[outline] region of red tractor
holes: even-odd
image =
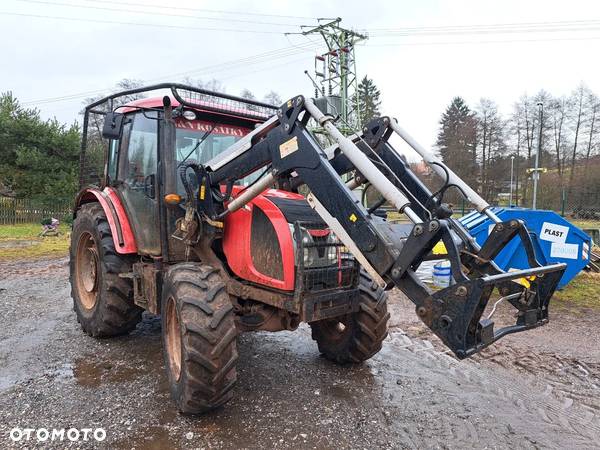
[[[322,355],[340,364],[361,362],[378,353],[386,336],[388,319],[386,290],[397,285],[416,305],[417,315],[462,359],[507,334],[547,323],[548,303],[565,265],[539,266],[528,235],[521,221],[502,222],[488,209],[488,205],[441,162],[421,148],[389,117],[375,119],[359,134],[344,138],[334,125],[334,118],[323,114],[312,101],[299,95],[280,107],[172,83],[117,93],[92,104],[85,109],[81,158],[81,190],[76,200],[70,256],[70,276],[75,313],[84,331],[93,337],[109,337],[133,331],[144,310],[161,315],[164,355],[173,398],[183,413],[202,413],[229,401],[236,378],[236,338],[239,332],[295,330],[302,321],[308,323]],[[454,185],[497,224],[488,242],[479,248],[443,202],[444,191]],[[434,194],[425,187],[387,142],[393,131],[405,138],[446,178],[444,186]],[[453,286],[434,293],[419,281],[414,272],[439,240],[445,243],[452,266]],[[491,260],[512,238],[522,240],[530,256],[530,269],[505,274]],[[494,331],[492,320],[480,318],[494,288],[519,311],[516,325]],[[351,190],[369,181],[382,195],[382,201],[366,210]],[[386,200],[414,223],[403,226],[392,226],[374,212]],[[312,117],[336,144],[323,149],[306,126]],[[151,91],[168,92],[163,97],[145,98],[114,106],[122,98]],[[528,283],[514,282],[527,276]],[[344,183],[342,175],[352,176]],[[102,115],[103,121],[90,119]]]

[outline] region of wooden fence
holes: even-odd
[[[0,225],[10,225],[30,223],[39,223],[43,220],[49,218],[56,218],[63,222],[67,216],[71,215],[72,205],[71,201],[59,200],[52,202],[41,202],[28,199],[19,199],[4,197],[0,197]]]

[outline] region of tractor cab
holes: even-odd
[[[202,164],[218,155],[252,130],[269,117],[269,107],[265,105],[245,105],[217,97],[211,99],[206,95],[183,99],[181,91],[174,95],[133,100],[105,114],[102,137],[108,140],[108,151],[104,175],[95,183],[113,190],[121,199],[129,220],[138,253],[150,256],[161,256],[168,245],[165,239],[161,242],[160,222],[162,198],[168,194],[175,194],[184,199],[186,194],[179,170],[184,163],[191,162]],[[170,217],[166,225],[170,234],[174,231],[175,220],[184,213],[176,207],[161,212]],[[85,163],[93,163],[96,158],[83,158],[82,174],[87,174]],[[238,185],[252,182],[252,176],[235,182]],[[165,104],[172,117],[165,121]],[[88,128],[87,138],[93,142],[95,137]],[[190,184],[196,180],[188,173]],[[95,173],[102,173],[102,168],[96,168]]]

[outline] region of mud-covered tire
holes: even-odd
[[[235,324],[232,304],[218,271],[209,265],[196,263],[181,263],[170,268],[165,278],[163,289],[161,313],[162,323],[163,352],[172,396],[181,412],[185,414],[197,414],[207,412],[224,404],[232,398],[232,389],[237,379],[236,364],[238,356],[236,345],[237,332]]]
[[[74,221],[70,249],[70,275],[71,293],[74,303],[74,310],[84,332],[91,336],[100,338],[125,334],[133,330],[141,319],[142,309],[133,303],[133,287],[131,279],[123,278],[118,274],[131,272],[132,258],[116,253],[111,231],[102,207],[97,203],[87,203],[80,208]],[[87,257],[91,267],[93,258],[96,268],[86,275],[82,267],[82,253],[92,255]],[[79,253],[81,245],[87,245],[83,252]],[[86,283],[91,290],[86,289]],[[86,282],[81,281],[87,277]]]
[[[339,318],[318,321],[310,323],[312,331],[312,338],[317,342],[320,353],[326,358],[339,364],[354,363],[359,363],[372,357],[381,350],[383,340],[387,337],[388,331],[387,324],[390,316],[387,310],[387,294],[371,278],[366,272],[361,271],[359,289],[359,311]]]

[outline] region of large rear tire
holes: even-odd
[[[109,337],[127,333],[134,329],[141,318],[142,309],[136,306],[133,301],[133,287],[130,279],[122,278],[118,274],[131,271],[131,259],[116,252],[111,231],[102,207],[97,203],[89,203],[82,206],[77,213],[73,226],[70,249],[70,275],[71,293],[74,303],[74,310],[84,332],[94,337]]]
[[[366,272],[361,271],[359,289],[359,311],[337,318],[318,321],[310,323],[312,330],[312,338],[317,342],[319,350],[324,357],[339,364],[354,363],[360,363],[372,357],[381,350],[383,341],[387,336],[387,323],[390,316],[387,310],[387,294],[370,277]]]
[[[209,265],[196,263],[181,263],[170,268],[166,276],[163,289],[161,314],[162,320],[163,351],[172,396],[181,412],[185,414],[195,414],[207,412],[222,405],[231,399],[233,387],[237,379],[236,364],[238,356],[236,346],[237,331],[234,320],[232,304],[218,271]]]

